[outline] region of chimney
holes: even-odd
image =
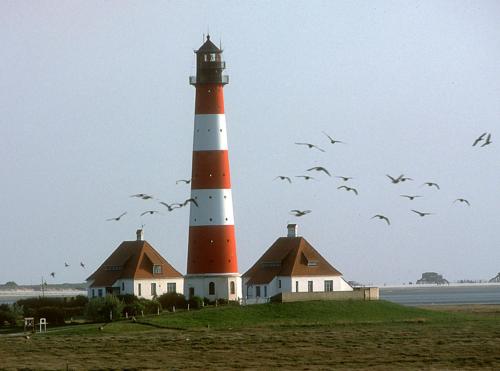
[[[143,229],[139,229],[136,231],[137,241],[143,241],[144,239],[144,233]]]
[[[288,224],[287,227],[288,233],[287,237],[298,237],[298,225],[296,224]]]

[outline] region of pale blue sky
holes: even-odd
[[[221,39],[231,81],[225,92],[239,267],[243,274],[276,238],[285,235],[287,222],[299,222],[299,231],[349,280],[371,283],[416,281],[424,271],[437,271],[449,279],[489,279],[500,271],[499,199],[500,189],[500,152],[498,139],[500,122],[500,3],[496,1],[397,1],[341,2],[325,1],[185,2],[75,1],[1,1],[0,6],[0,168],[2,176],[0,198],[0,282],[35,283],[55,270],[55,282],[82,282],[124,240],[134,239],[136,228],[145,223],[145,238],[181,272],[186,271],[188,208],[168,214],[138,217],[143,210],[163,208],[154,201],[133,200],[128,195],[144,192],[169,202],[187,198],[190,186],[175,185],[175,179],[190,177],[195,89],[188,84],[188,76],[194,73],[194,54],[208,28],[215,42]],[[287,184],[272,180],[277,175],[299,175],[316,164],[325,166],[336,175],[351,175],[360,196],[336,189],[342,181],[315,174],[320,181]],[[471,147],[472,140],[485,131],[492,133],[493,144],[484,148]],[[416,180],[398,185],[390,184],[384,174],[404,174]],[[297,141],[310,141],[327,149],[326,154],[293,145]],[[349,144],[331,146],[322,134],[323,130]],[[314,210],[305,217],[295,218],[287,212],[296,208]],[[419,187],[425,180],[440,183],[441,191]],[[437,213],[423,219],[411,212],[412,208]],[[370,218],[379,212],[391,218],[392,225]],[[125,211],[129,213],[118,223],[104,221]],[[422,199],[408,201],[399,194],[423,194]],[[471,207],[452,202],[460,196],[469,199]],[[86,271],[77,266],[81,260],[87,264]]]

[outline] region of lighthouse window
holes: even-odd
[[[215,284],[214,282],[210,282],[209,285],[209,295],[215,295]]]
[[[222,132],[222,129],[218,130],[221,132]]]
[[[211,238],[210,243],[213,244],[214,242],[213,238],[212,240]]]
[[[210,53],[210,61],[215,61],[216,59],[216,54],[212,53],[211,55]]]
[[[231,281],[230,284],[230,294],[235,294],[235,285],[234,281]]]
[[[208,220],[213,221],[213,219],[211,218]]]

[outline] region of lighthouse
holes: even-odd
[[[184,294],[190,297],[195,296],[205,297],[211,300],[219,299],[236,300],[242,297],[241,290],[241,277],[238,271],[231,185],[223,89],[228,82],[228,76],[223,74],[225,63],[222,58],[222,51],[207,37],[203,45],[196,52],[196,76],[190,76],[190,83],[196,90],[192,166],[191,197],[197,202],[190,204],[189,234],[188,247],[187,272],[184,283]]]

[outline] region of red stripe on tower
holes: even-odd
[[[224,85],[228,83],[228,76],[222,74],[226,64],[222,59],[222,50],[214,45],[207,35],[207,40],[196,52],[197,67],[196,76],[190,76],[190,83],[196,87],[196,95],[193,146],[191,196],[195,199],[198,206],[191,204],[188,250],[187,273],[185,280],[185,294],[213,298],[223,298],[235,300],[241,297],[241,280],[238,272],[231,187],[223,91]]]

